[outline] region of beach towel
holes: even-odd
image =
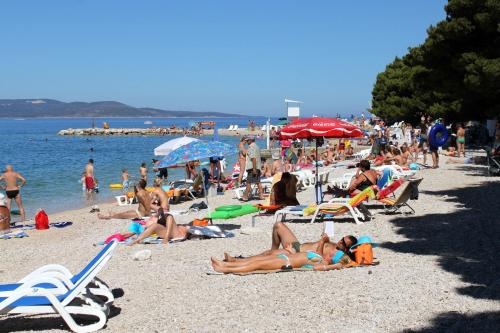
[[[56,222],[48,224],[52,227],[61,228],[63,228],[69,226],[70,226],[74,223],[73,222],[67,221],[63,222]]]
[[[188,232],[189,234],[196,237],[207,238],[227,238],[234,237],[234,234],[230,232],[222,230],[220,227],[216,226],[190,226]]]
[[[16,226],[11,226],[10,229],[16,229],[27,230],[31,230],[35,229],[35,225],[14,225]]]
[[[65,221],[63,222],[54,222],[49,224],[49,226],[59,228],[63,228],[65,227],[70,226],[74,223],[69,221]],[[35,229],[35,225],[31,224],[27,225],[21,225],[11,226],[11,229],[32,230]]]
[[[279,273],[292,272],[306,272],[315,271],[314,269],[310,268],[299,268],[289,269],[267,270],[259,270],[251,272],[243,273],[225,273],[217,272],[210,266],[204,271],[208,275],[237,275],[241,276],[261,274]],[[373,264],[369,265],[358,266],[354,265],[346,267],[347,268],[359,268],[366,267],[375,266],[380,264],[380,262],[373,262]],[[332,270],[330,271],[334,271],[336,270]]]
[[[20,238],[29,237],[29,235],[23,231],[19,231],[21,232],[13,232],[2,235],[0,235],[0,239],[4,239],[5,240],[15,238]]]

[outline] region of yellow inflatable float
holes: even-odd
[[[113,183],[108,186],[112,189],[121,189],[123,188],[123,184],[115,183]]]

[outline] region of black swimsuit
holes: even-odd
[[[11,199],[15,199],[18,195],[19,194],[19,190],[7,190],[5,191],[7,198]]]
[[[159,217],[158,218],[157,223],[165,227],[166,227],[167,220],[168,216],[173,216],[173,215],[168,213],[164,213],[163,209],[160,209],[158,213],[159,213]]]
[[[363,173],[362,174],[365,178],[365,180],[359,184],[356,188],[357,189],[361,191],[362,191],[371,186],[375,184]]]

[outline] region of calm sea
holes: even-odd
[[[149,180],[154,178],[150,161],[154,157],[153,148],[175,137],[171,136],[75,137],[57,135],[58,130],[70,128],[90,128],[92,119],[28,119],[24,120],[0,119],[0,170],[4,170],[5,164],[10,164],[27,179],[26,186],[22,188],[22,195],[28,218],[32,218],[39,208],[45,209],[48,213],[84,207],[93,204],[93,200],[98,202],[108,201],[122,191],[109,189],[109,183],[120,183],[121,168],[128,168],[131,175],[137,177],[140,163],[144,161],[148,163],[150,171]],[[109,119],[96,119],[96,127],[102,126],[102,121],[108,121],[113,128],[123,127],[144,128],[154,126],[169,126],[174,124],[178,127],[185,127],[198,119],[170,118],[155,119],[132,118],[113,118]],[[93,158],[95,162],[95,170],[100,186],[100,191],[91,201],[83,191],[79,181],[85,165],[89,158]],[[227,118],[203,119],[216,121],[218,128],[226,128],[231,124],[237,124],[241,127],[247,127],[247,118]],[[183,169],[169,169],[169,179],[183,178]],[[219,136],[219,141],[237,145],[239,138]],[[265,125],[266,118],[254,118],[258,125]],[[238,156],[228,156],[229,169]],[[265,141],[257,141],[261,148],[265,146]],[[152,121],[154,125],[145,125],[144,121]],[[209,135],[201,138],[210,140]]]

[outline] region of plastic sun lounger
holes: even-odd
[[[46,265],[37,269],[16,283],[0,285],[0,297],[6,297],[13,291],[24,284],[36,281],[42,276],[56,279],[62,282],[67,288],[71,288],[92,273],[95,277],[90,281],[95,287],[89,287],[88,290],[92,295],[106,297],[106,303],[111,303],[114,301],[114,297],[109,288],[101,281],[96,276],[100,270],[95,271],[98,266],[104,261],[109,259],[118,244],[119,243],[114,241],[109,243],[78,273],[74,275],[64,266],[55,264]],[[57,294],[58,292],[57,288],[49,284],[34,285],[36,286],[50,289],[53,293]]]
[[[374,185],[362,191],[352,198],[334,198],[329,201],[325,203],[321,203],[317,206],[312,218],[311,223],[315,222],[317,216],[322,214],[338,216],[349,214],[352,216],[356,224],[360,224],[363,223],[359,220],[365,218],[364,214],[360,212],[357,206],[366,200],[375,198]]]
[[[381,165],[383,166],[373,167],[374,170],[383,170],[387,168],[391,169],[392,173],[392,178],[395,179],[404,178],[402,179],[408,180],[416,174],[416,170],[406,170],[401,167],[402,166],[394,165]]]
[[[102,250],[81,273],[83,273],[75,284],[71,285],[66,285],[56,277],[43,273],[36,275],[30,275],[30,279],[20,284],[14,289],[0,296],[0,314],[59,314],[63,319],[72,331],[80,333],[91,332],[101,329],[106,323],[109,312],[109,308],[96,302],[91,298],[86,296],[88,287],[94,280],[97,275],[111,258],[110,252],[108,255],[99,257],[102,253]],[[96,317],[98,321],[88,325],[82,326],[76,323],[71,315],[83,315]],[[115,249],[117,242],[111,242],[109,247],[105,247],[106,250]],[[75,302],[79,298],[87,304],[82,304]],[[47,289],[45,286],[51,286]]]
[[[267,178],[261,179],[261,183],[262,187],[264,193],[270,193],[272,184],[272,181],[273,177],[271,177]],[[234,189],[235,194],[237,199],[242,199],[244,193],[246,189],[246,186],[242,186]],[[256,184],[252,184],[251,188],[250,197],[255,196],[258,194],[258,188]]]
[[[330,215],[339,216],[349,214],[354,218],[356,224],[361,224],[360,219],[364,219],[364,215],[356,207],[365,200],[376,197],[372,187],[369,187],[352,198],[335,198],[326,203],[322,203],[317,206],[311,218],[311,223],[314,223],[318,215],[322,215],[326,214]],[[280,215],[283,222],[286,218],[286,215],[293,215],[303,217],[304,216],[304,210],[308,206],[290,206],[280,210],[276,211],[275,216],[276,223],[279,217]]]
[[[384,205],[384,210],[388,213],[395,213],[402,210],[403,207],[406,207],[410,209],[409,214],[414,214],[415,210],[408,204],[411,196],[412,186],[417,186],[417,188],[423,179],[424,178],[409,180],[401,193],[395,198],[385,198],[377,200]]]

